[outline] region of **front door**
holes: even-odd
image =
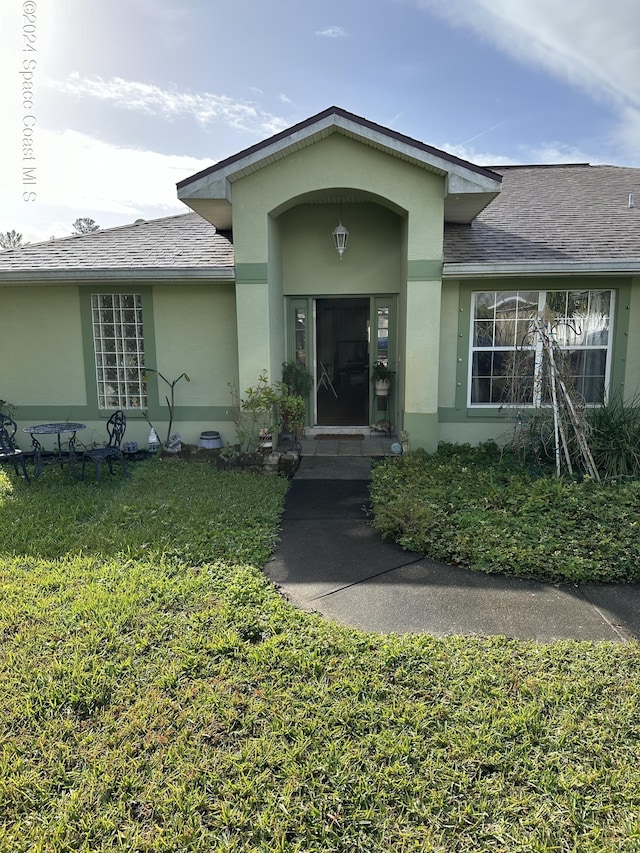
[[[369,361],[370,299],[366,297],[353,298],[324,298],[316,300],[315,324],[316,328],[316,361],[317,425],[360,426],[368,424],[369,396]]]
[[[394,297],[372,296],[355,297],[310,297],[292,298],[288,300],[288,357],[312,373],[315,381],[314,389],[308,402],[309,424],[330,427],[363,426],[385,420],[395,425],[397,390],[397,372],[395,351],[394,310]],[[376,396],[374,386],[370,380],[372,365],[379,361],[385,362],[394,373],[389,396]]]

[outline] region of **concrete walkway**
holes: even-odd
[[[371,525],[367,515],[371,455],[304,455],[287,497],[279,547],[266,568],[266,573],[292,603],[305,610],[316,611],[343,624],[370,631],[404,633],[426,632],[433,635],[499,635],[526,640],[551,641],[563,639],[622,642],[640,638],[640,585],[555,585],[479,573],[438,563],[382,539]]]
[[[327,438],[320,440],[313,438],[303,438],[301,442],[302,448],[302,455],[304,459],[312,456],[325,457],[364,457],[371,458],[391,455],[391,445],[399,439],[376,434],[372,436],[368,435],[362,440],[355,439],[345,440]]]

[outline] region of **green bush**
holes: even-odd
[[[626,402],[618,395],[602,405],[588,410],[587,417],[590,430],[590,437],[589,441],[596,466],[603,478],[612,478],[633,476],[640,477],[640,399],[636,398]]]
[[[484,571],[553,581],[586,582],[632,582],[640,579],[640,532],[637,524],[640,511],[640,481],[630,480],[597,484],[587,478],[580,481],[546,476],[538,467],[528,468],[514,456],[502,455],[495,445],[476,447],[448,445],[434,455],[412,454],[380,463],[373,469],[371,491],[375,527],[385,536],[393,538],[405,548],[425,553],[431,558]]]
[[[625,401],[619,393],[606,402],[596,406],[590,406],[585,409],[587,442],[600,479],[607,480],[623,477],[640,477],[640,396]],[[519,413],[516,420],[517,428],[507,449],[519,457],[523,463],[551,470],[555,463],[555,441],[553,411],[547,406]],[[574,432],[569,428],[566,433],[567,448],[575,473],[588,471]],[[563,468],[565,464],[563,452],[562,457]]]

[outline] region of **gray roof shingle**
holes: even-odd
[[[86,273],[92,276],[102,271],[106,273],[127,272],[181,272],[215,270],[219,272],[226,269],[232,276],[234,259],[231,234],[217,232],[214,226],[195,213],[187,213],[148,221],[140,220],[133,224],[25,246],[0,253],[0,273],[5,277],[13,273]]]
[[[577,264],[628,264],[640,269],[640,168],[580,165],[492,167],[492,171],[503,175],[502,193],[469,225],[445,223],[444,252],[445,274],[456,274],[456,265],[481,267],[536,265],[541,268]],[[231,234],[219,231],[196,213],[187,213],[22,247],[0,253],[0,280],[36,280],[40,278],[153,277],[187,276],[233,278],[234,253]],[[631,192],[639,202],[637,207],[628,207]]]
[[[503,191],[470,225],[445,225],[444,258],[446,264],[466,263],[487,264],[512,263],[595,262],[640,261],[640,170],[627,167],[579,165],[491,167],[503,176]],[[629,208],[629,196],[633,192],[639,206]]]

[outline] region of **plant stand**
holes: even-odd
[[[299,452],[302,450],[302,446],[297,437],[296,431],[284,431],[278,434],[277,450],[283,449]]]

